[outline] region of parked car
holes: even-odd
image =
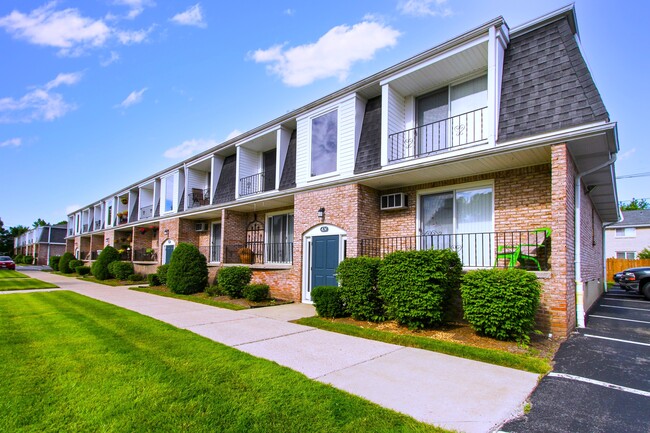
[[[620,279],[619,284],[623,289],[630,291],[636,291],[650,301],[650,267],[640,267],[638,268],[631,268],[624,271]]]
[[[11,257],[7,256],[0,256],[0,269],[16,270],[15,269],[15,264]]]
[[[614,274],[614,278],[613,276],[614,282],[615,284],[619,284],[622,277],[625,271],[624,271]]]

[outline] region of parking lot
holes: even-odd
[[[532,408],[529,413],[502,426],[502,432],[650,432],[650,302],[638,295],[615,288],[607,293],[590,313],[586,327],[573,335],[561,346],[555,357],[554,370],[542,380],[531,397]]]

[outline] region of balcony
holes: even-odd
[[[95,221],[94,224],[94,230],[98,230],[102,229],[102,221]]]
[[[266,176],[264,171],[259,173],[241,178],[239,186],[239,194],[241,197],[256,194],[267,191],[272,191],[275,187],[275,176]]]
[[[404,251],[434,249],[452,249],[457,251],[465,268],[489,268],[493,267],[510,268],[519,268],[538,271],[549,271],[550,245],[551,240],[549,228],[528,231],[448,234],[431,234],[415,236],[376,238],[359,239],[359,255],[382,258],[387,254],[397,251]]]
[[[226,244],[224,247],[225,263],[256,264],[292,264],[293,260],[293,242],[276,243],[252,242],[247,244]]]
[[[194,208],[209,205],[210,203],[210,196],[209,189],[201,189],[193,188],[191,192],[187,196],[187,209]]]
[[[388,162],[393,163],[430,156],[443,152],[487,140],[487,107],[479,109],[389,135],[388,140]]]
[[[215,244],[210,246],[198,246],[199,250],[206,258],[209,263],[221,263],[221,244]]]
[[[150,206],[145,206],[141,208],[140,207],[140,211],[139,220],[148,219],[153,217],[153,205],[148,205]]]
[[[89,228],[89,225],[87,224],[83,224],[82,228],[82,232],[85,233],[87,233]]]
[[[150,262],[158,262],[158,250],[153,248],[143,248],[139,249],[133,250],[133,261]]]
[[[68,228],[68,236],[73,236],[74,232],[74,229],[72,228]]]

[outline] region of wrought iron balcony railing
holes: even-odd
[[[82,227],[82,232],[84,233],[88,232],[89,226],[88,224],[83,224]]]
[[[142,248],[133,250],[133,261],[137,261],[156,262],[158,261],[158,250],[154,248]]]
[[[139,218],[140,220],[152,218],[153,216],[153,205],[148,205],[150,206],[145,206],[140,208],[140,213]]]
[[[187,195],[187,208],[194,208],[209,205],[210,203],[210,198],[209,189],[193,189],[193,191]]]
[[[264,191],[267,191],[264,171],[256,174],[249,176],[244,177],[240,179],[239,190],[239,195],[242,196],[257,194]]]
[[[98,220],[94,222],[94,230],[98,230],[102,229],[102,221],[100,220]]]
[[[359,254],[363,256],[378,257],[383,257],[387,254],[397,251],[436,249],[452,249],[458,252],[464,267],[473,268],[503,267],[508,268],[517,267],[532,270],[549,270],[551,231],[541,230],[502,232],[443,234],[430,234],[414,236],[375,238],[359,239]]]
[[[388,140],[388,162],[392,163],[429,156],[463,146],[476,143],[487,139],[487,106],[476,110],[424,125],[389,135]]]
[[[277,243],[251,242],[244,244],[228,244],[224,245],[224,252],[225,258],[224,263],[259,264],[271,263],[276,264],[292,264],[293,260],[293,242]]]
[[[214,244],[210,246],[198,246],[199,250],[206,258],[209,263],[221,263],[221,244]]]

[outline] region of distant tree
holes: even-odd
[[[29,231],[29,228],[21,225],[17,225],[19,226],[10,227],[9,230],[11,233],[12,237],[17,237]]]
[[[63,220],[59,222],[54,225],[65,225],[69,222],[67,220]]]
[[[650,259],[650,251],[648,247],[647,247],[640,251],[640,252],[638,256],[639,259]]]
[[[33,223],[33,227],[36,228],[49,225],[46,221],[40,218],[39,218]]]
[[[620,208],[622,211],[641,210],[650,209],[650,203],[645,199],[638,199],[634,198],[628,202],[620,202]]]
[[[12,235],[10,231],[4,228],[4,223],[0,217],[0,253],[12,254],[13,252],[14,237]]]

